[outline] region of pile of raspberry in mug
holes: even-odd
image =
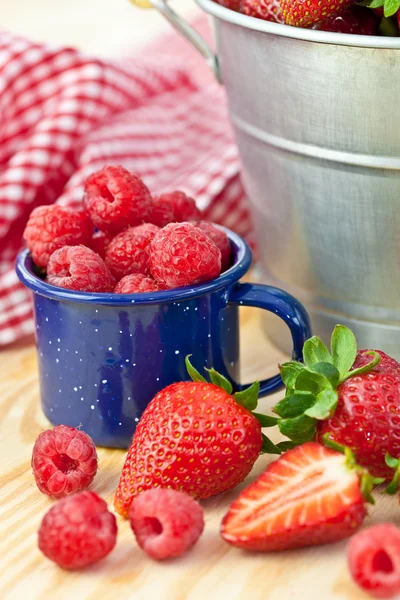
[[[24,232],[24,238],[35,265],[36,273],[52,285],[76,291],[127,294],[153,292],[191,285],[213,279],[229,268],[231,260],[231,247],[226,233],[216,225],[204,220],[194,200],[181,191],[173,191],[154,198],[142,180],[122,167],[109,165],[89,176],[86,181],[82,209],[77,210],[57,205],[38,206],[32,211]]]

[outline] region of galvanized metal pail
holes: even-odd
[[[263,279],[269,283],[285,289],[302,301],[310,313],[314,331],[327,340],[335,323],[342,323],[352,327],[361,346],[379,348],[400,359],[400,39],[330,33],[275,24],[238,14],[209,0],[197,0],[198,4],[214,18],[218,58],[196,33],[162,0],[150,0],[203,55],[226,89],[243,167],[243,181],[250,200],[260,249]],[[281,326],[274,322],[268,324],[268,333],[281,347],[290,346]]]

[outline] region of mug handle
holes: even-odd
[[[292,359],[301,361],[304,342],[311,337],[311,326],[309,316],[302,304],[295,298],[286,292],[278,288],[266,285],[250,283],[238,283],[229,291],[228,303],[237,306],[249,306],[263,309],[275,314],[285,322],[289,328],[293,339],[293,350]],[[259,395],[264,396],[272,393],[282,387],[283,383],[280,375],[278,374],[267,379],[260,381],[260,390]],[[238,390],[244,386],[237,385]]]

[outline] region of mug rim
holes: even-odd
[[[36,294],[55,300],[89,304],[95,304],[117,306],[142,305],[150,305],[187,300],[205,294],[212,293],[237,282],[248,270],[252,261],[252,251],[243,238],[229,229],[218,225],[227,235],[231,243],[237,250],[236,261],[229,269],[214,279],[199,284],[155,292],[147,292],[132,294],[123,294],[92,292],[84,292],[57,287],[45,282],[32,272],[32,259],[28,249],[21,250],[17,256],[15,268],[19,280]]]

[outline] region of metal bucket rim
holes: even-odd
[[[241,14],[218,4],[213,0],[196,0],[196,3],[206,12],[218,18],[236,25],[249,29],[278,36],[317,43],[346,46],[360,47],[380,49],[400,49],[400,37],[395,37],[356,35],[321,31],[290,26],[271,22]]]

